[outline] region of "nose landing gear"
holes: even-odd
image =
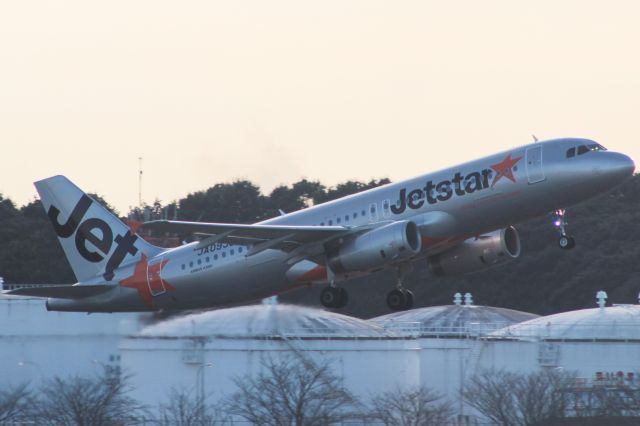
[[[566,212],[564,209],[559,209],[554,212],[554,226],[559,230],[560,236],[558,240],[558,244],[561,249],[568,250],[574,248],[575,244],[575,239],[571,236],[567,235],[566,230],[566,225],[568,224],[564,219]]]

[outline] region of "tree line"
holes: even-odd
[[[180,220],[232,223],[252,223],[277,216],[283,211],[290,212],[389,183],[387,178],[366,182],[348,181],[329,188],[319,182],[303,179],[289,186],[283,185],[277,187],[268,195],[262,194],[259,187],[247,180],[216,184],[206,190],[194,192],[179,200],[166,204],[158,200],[151,204],[135,208],[123,214],[119,212],[100,196],[95,194],[89,194],[119,217],[139,220],[167,217]],[[13,201],[0,195],[0,274],[7,283],[32,283],[53,284],[74,283],[75,279],[40,201],[36,200],[18,208]]]
[[[515,225],[521,235],[523,250],[521,258],[503,266],[465,276],[437,278],[430,274],[425,263],[418,263],[416,269],[406,280],[406,285],[415,293],[415,307],[450,304],[454,293],[472,293],[476,304],[506,307],[541,314],[547,314],[594,306],[595,292],[601,289],[608,293],[610,303],[637,303],[640,286],[637,280],[640,270],[640,174],[605,194],[567,210],[568,232],[576,237],[577,245],[571,252],[557,248],[557,231],[552,227],[552,217],[542,217]],[[319,182],[304,179],[289,186],[279,186],[265,196],[258,186],[246,180],[217,184],[205,190],[192,193],[181,199],[165,205],[158,201],[141,209],[137,208],[123,215],[143,220],[146,213],[151,216],[182,220],[239,223],[251,223],[277,216],[281,211],[290,212],[388,183],[388,178],[366,182],[348,181],[333,187],[327,187]],[[19,208],[10,200],[0,196],[0,274],[8,283],[74,283],[75,279],[40,202],[36,200]],[[368,277],[354,280],[346,284],[350,292],[350,302],[342,312],[361,317],[370,317],[387,313],[385,296],[395,283],[394,272],[384,271]],[[289,302],[318,305],[319,286],[287,293],[282,297]]]

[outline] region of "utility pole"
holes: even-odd
[[[143,174],[142,167],[142,157],[138,157],[139,163],[139,180],[138,184],[139,188],[139,207],[142,208],[142,178]]]

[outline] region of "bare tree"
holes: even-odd
[[[440,426],[450,421],[454,413],[451,404],[443,399],[443,396],[432,390],[424,387],[408,388],[385,392],[374,396],[371,401],[367,416],[370,421],[378,422],[386,426],[424,426],[433,425]]]
[[[41,387],[39,397],[34,404],[34,421],[41,425],[66,425],[89,426],[135,424],[144,420],[144,413],[142,407],[134,400],[126,395],[129,389],[127,378],[106,367],[104,373],[96,377],[91,378],[76,376],[65,379],[57,377],[46,381]]]
[[[168,426],[211,426],[223,424],[224,420],[216,407],[206,403],[206,400],[193,396],[191,392],[185,389],[174,389],[170,390],[169,399],[169,403],[160,405],[160,418],[157,423]]]
[[[23,422],[29,418],[31,414],[31,406],[30,401],[31,395],[27,388],[27,384],[23,384],[1,391],[0,392],[0,424],[15,424]]]
[[[262,362],[262,371],[256,376],[247,375],[235,378],[235,383],[239,390],[229,398],[227,407],[230,413],[240,417],[253,424],[269,426],[321,426],[334,424],[359,417],[355,410],[358,403],[351,394],[342,387],[341,379],[332,372],[329,361],[317,364],[301,356],[289,356],[281,359],[266,358]]]
[[[568,384],[575,378],[574,374],[553,370],[542,371],[524,375],[502,371],[486,371],[474,376],[466,386],[463,397],[466,403],[497,424],[503,426],[553,425],[561,422],[566,416],[567,401],[565,392]]]

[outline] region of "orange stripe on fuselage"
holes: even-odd
[[[295,282],[301,283],[319,281],[327,281],[327,274],[326,267],[322,266],[316,266],[316,267],[308,271],[298,278]]]

